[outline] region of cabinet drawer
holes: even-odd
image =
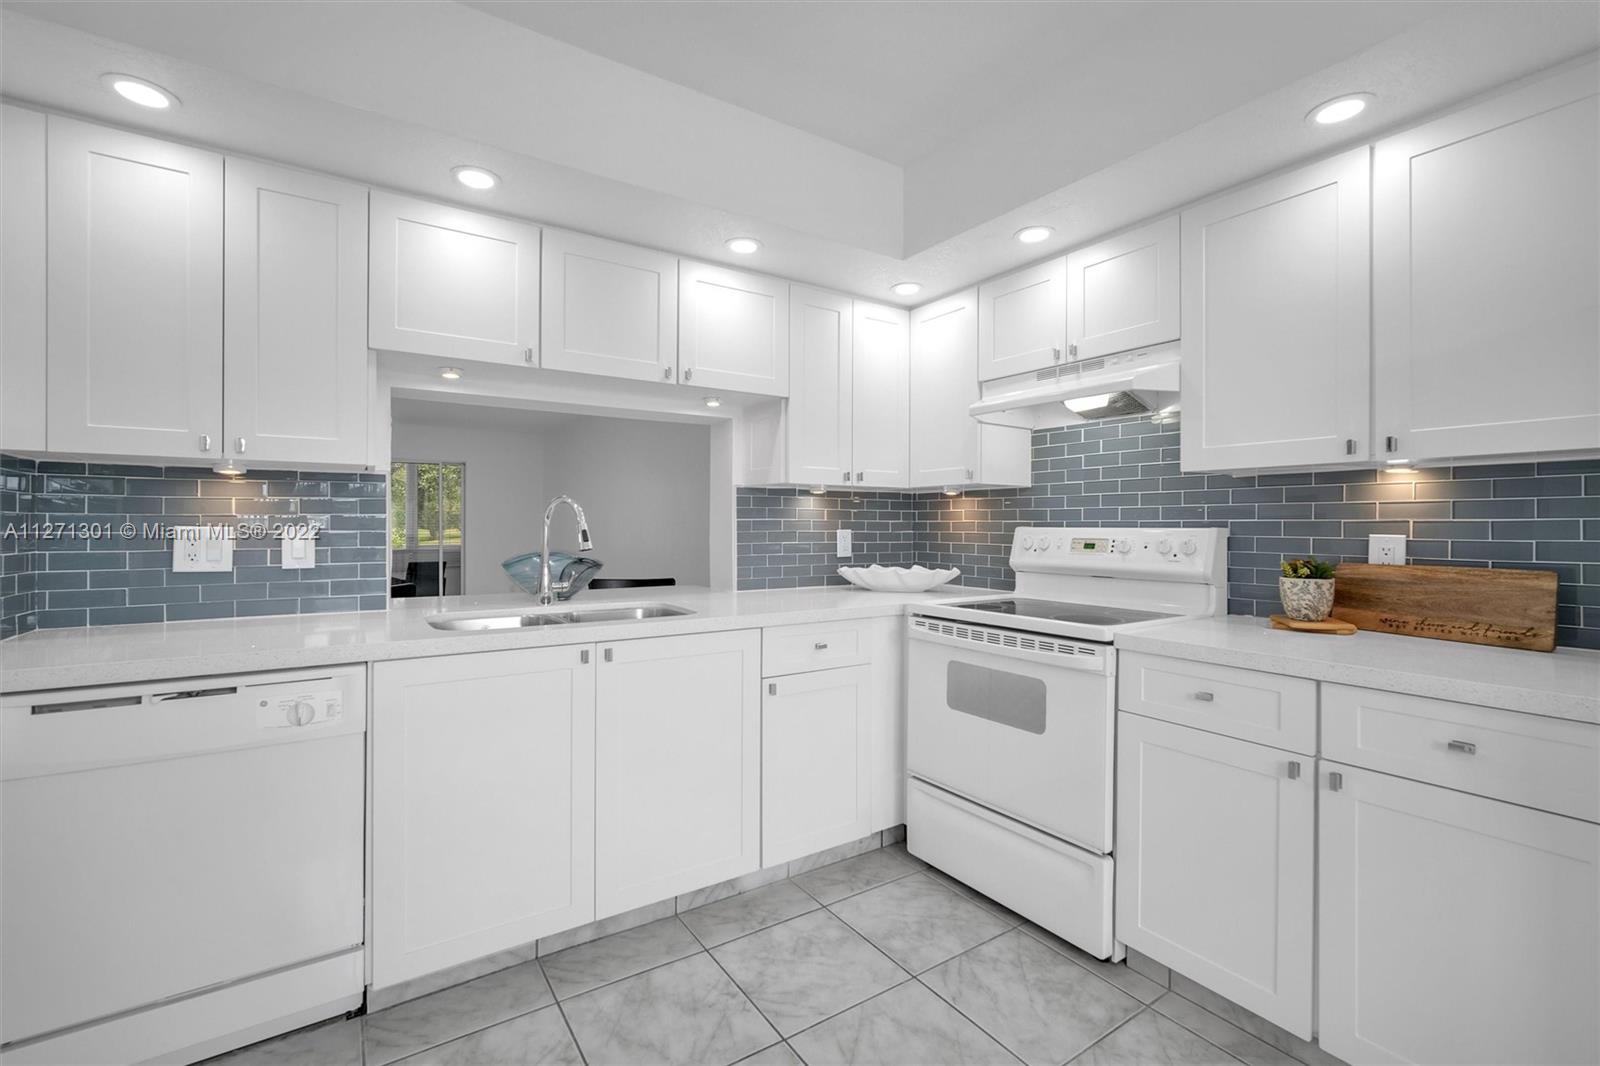
[[[1310,680],[1210,664],[1130,652],[1119,655],[1118,709],[1308,755],[1316,751],[1316,684]]]
[[[1339,685],[1323,685],[1322,751],[1325,757],[1358,766],[1600,823],[1600,727],[1504,710]]]
[[[863,623],[824,622],[811,624],[770,627],[763,630],[763,677],[771,677],[814,670],[863,664],[869,661],[866,627]]]

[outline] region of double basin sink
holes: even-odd
[[[427,619],[429,625],[436,629],[451,631],[486,631],[590,623],[636,621],[690,615],[694,611],[666,603],[648,603],[628,606],[601,606],[566,609],[510,612],[499,614],[442,614],[431,616]]]

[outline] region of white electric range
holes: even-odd
[[[908,848],[912,853],[1099,958],[1116,955],[1113,933],[1113,777],[1116,680],[1115,633],[1181,618],[1224,613],[1226,590],[1226,531],[1217,529],[1022,527],[1014,535],[1010,558],[1017,589],[918,606],[910,618],[908,665]]]

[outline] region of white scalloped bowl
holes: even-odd
[[[853,585],[872,591],[899,592],[919,592],[926,591],[947,583],[960,576],[960,570],[955,568],[943,569],[929,569],[921,566],[903,567],[887,567],[875,564],[869,567],[838,567],[838,574]]]

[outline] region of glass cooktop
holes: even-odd
[[[1089,605],[1021,598],[1000,599],[952,604],[961,608],[1012,616],[1088,625],[1111,626],[1174,617],[1170,614],[1125,608]]]

